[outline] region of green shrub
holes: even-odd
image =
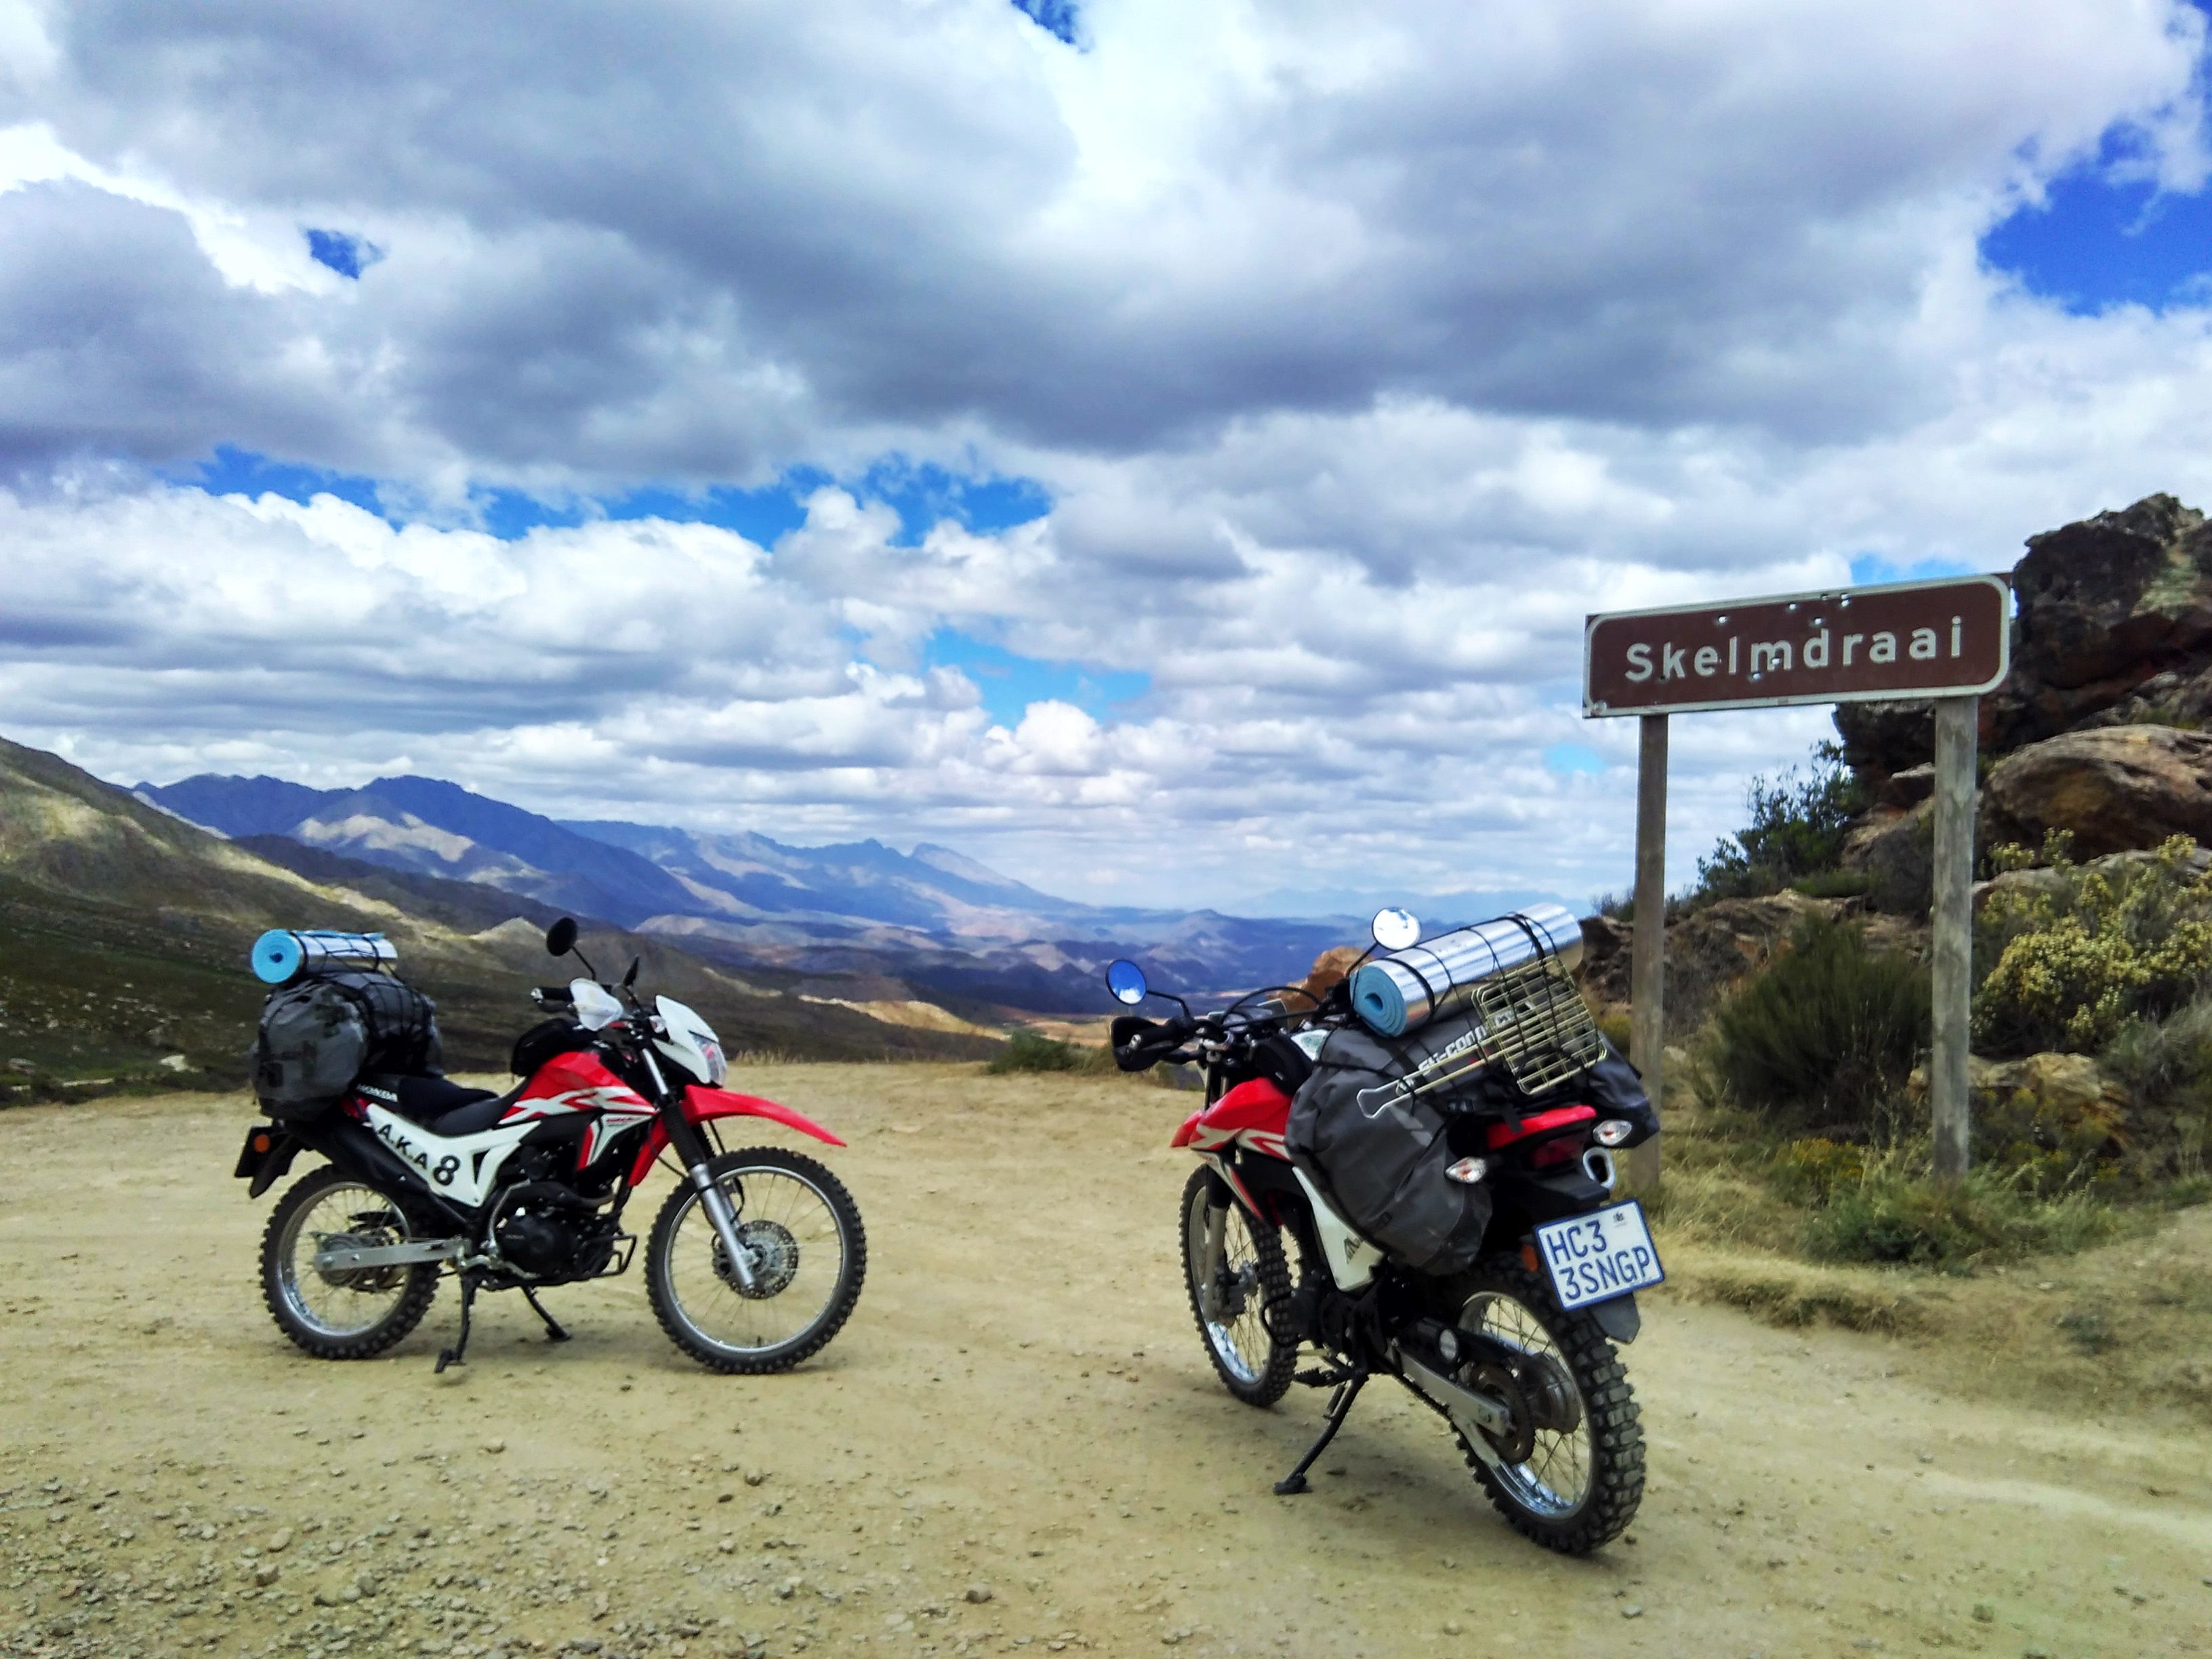
[[[1810,917],[1793,932],[1790,950],[1737,993],[1717,1014],[1705,1059],[1711,1076],[1735,1103],[1787,1124],[1834,1124],[1850,1132],[1881,1135],[1894,1132],[1890,1115],[1928,1032],[1930,1003],[1926,970],[1906,957],[1869,951],[1856,927]]]
[[[1764,896],[1806,878],[1833,871],[1850,829],[1866,805],[1864,793],[1853,774],[1840,763],[1840,750],[1831,743],[1815,749],[1811,775],[1801,780],[1795,767],[1774,781],[1754,777],[1746,797],[1751,822],[1733,836],[1723,838],[1699,864],[1697,896],[1708,899]]]
[[[1990,897],[1978,922],[1977,957],[1990,964],[1973,1000],[1973,1030],[1984,1052],[2016,1055],[2057,1048],[2088,1054],[2111,1042],[2130,1019],[2158,1017],[2176,1008],[2206,982],[2212,950],[2212,875],[2197,877],[2186,865],[2194,843],[2175,836],[2149,860],[2100,871],[2075,866],[2061,842],[2046,842],[2049,872],[2036,884],[1998,891]],[[1991,863],[2017,869],[2018,848],[1999,848]]]
[[[2106,1242],[2121,1230],[2121,1218],[2110,1206],[2079,1191],[2039,1198],[2017,1182],[1991,1170],[1974,1170],[1959,1182],[1943,1182],[1916,1171],[1925,1168],[1924,1150],[1917,1146],[1871,1160],[1856,1183],[1840,1185],[1805,1218],[1803,1238],[1807,1253],[1819,1260],[1913,1265],[1959,1273],[1982,1264],[2034,1255],[2071,1253]]]
[[[1106,1049],[1069,1043],[1024,1030],[1013,1032],[1006,1046],[984,1066],[988,1074],[1005,1074],[1018,1073],[1098,1073],[1114,1070],[1111,1056]]]
[[[2100,1059],[2104,1067],[2126,1086],[2136,1102],[2130,1115],[2130,1164],[2134,1174],[2148,1180],[2201,1181],[2206,1176],[2208,1142],[2212,1142],[2212,993],[2200,995],[2162,1021],[2135,1019],[2121,1028]]]
[[[1820,1138],[1788,1141],[1777,1151],[1769,1164],[1772,1184],[1784,1197],[1805,1205],[1825,1204],[1838,1188],[1858,1184],[1865,1176],[1864,1155],[1859,1147]]]

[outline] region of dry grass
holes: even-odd
[[[1767,1255],[1740,1255],[1669,1240],[1666,1249],[1670,1287],[1690,1300],[1736,1308],[1784,1329],[1821,1324],[1893,1336],[1930,1329],[1929,1305],[1903,1273],[1884,1270],[1815,1266]]]
[[[1814,1264],[1800,1258],[1806,1212],[1781,1196],[1746,1161],[1759,1155],[1732,1115],[1701,1109],[1670,1090],[1664,1191],[1647,1200],[1670,1275],[1662,1296],[1733,1307],[1784,1329],[1820,1325],[1894,1338],[1947,1383],[2055,1408],[2132,1411],[2150,1405],[2212,1423],[2212,1207],[2128,1211],[2130,1235],[2081,1252],[1981,1267],[1964,1274],[1910,1267]]]

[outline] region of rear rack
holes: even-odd
[[[1547,956],[1475,986],[1474,994],[1480,1016],[1486,1062],[1502,1062],[1517,1086],[1527,1095],[1539,1095],[1590,1069],[1604,1054],[1603,1041],[1589,1009],[1557,957]]]

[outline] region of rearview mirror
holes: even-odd
[[[1133,1006],[1143,1001],[1148,994],[1147,981],[1142,970],[1135,963],[1126,959],[1117,959],[1109,964],[1106,973],[1106,981],[1110,993],[1118,1002]]]
[[[623,987],[627,989],[634,986],[638,977],[642,958],[635,956],[622,981]]]
[[[568,954],[573,949],[578,935],[578,926],[574,918],[563,916],[550,927],[545,936],[545,947],[549,954],[556,957]]]
[[[1371,923],[1371,935],[1377,947],[1390,951],[1405,949],[1417,943],[1420,936],[1420,924],[1410,912],[1401,908],[1389,907],[1376,911]]]

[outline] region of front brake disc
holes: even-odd
[[[753,1256],[753,1284],[748,1288],[739,1280],[718,1237],[712,1246],[713,1269],[719,1279],[747,1299],[763,1300],[779,1294],[791,1285],[799,1266],[799,1243],[788,1229],[772,1220],[758,1219],[740,1223],[737,1230],[741,1243]]]

